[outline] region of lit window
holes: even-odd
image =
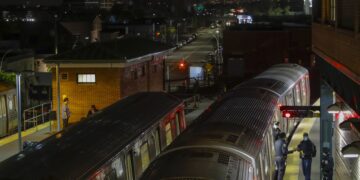
[[[141,154],[142,168],[143,172],[148,166],[150,162],[149,154],[148,149],[148,145],[149,144],[145,143],[140,147]]]
[[[96,78],[95,74],[78,74],[77,82],[80,83],[96,83]]]
[[[171,125],[170,123],[167,123],[165,127],[166,137],[166,145],[168,145],[172,142],[172,138]]]

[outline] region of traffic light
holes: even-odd
[[[187,64],[185,60],[181,59],[183,60],[180,60],[179,64],[178,62],[178,66],[179,70],[185,70],[187,68]]]

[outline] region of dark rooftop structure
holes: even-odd
[[[82,63],[80,62],[89,63],[113,62],[119,63],[123,63],[128,62],[132,59],[152,54],[158,53],[172,49],[172,47],[168,45],[148,39],[139,38],[135,37],[131,37],[118,40],[105,42],[99,42],[93,43],[87,46],[79,48],[50,57],[45,60],[46,63],[55,63],[59,62],[64,63]]]

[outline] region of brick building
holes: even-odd
[[[119,99],[141,91],[162,91],[164,87],[163,82],[164,75],[163,68],[163,64],[166,54],[173,50],[168,46],[160,43],[145,39],[135,38],[127,38],[115,41],[94,43],[88,46],[47,58],[45,61],[51,68],[53,75],[53,106],[56,111],[57,107],[57,75],[59,76],[60,82],[60,89],[61,101],[64,97],[68,97],[70,101],[69,107],[71,112],[70,122],[76,122],[86,115],[92,104],[96,105],[100,109],[106,107]],[[58,66],[58,74],[55,72]]]

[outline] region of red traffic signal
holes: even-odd
[[[290,118],[291,117],[291,113],[290,112],[284,111],[283,113],[283,117]]]
[[[187,64],[185,60],[180,60],[180,63],[179,61],[178,66],[179,70],[185,70],[187,66]]]
[[[313,113],[312,111],[296,110],[285,110],[283,111],[282,112],[282,117],[289,118],[296,118],[296,117],[298,118],[313,117]]]

